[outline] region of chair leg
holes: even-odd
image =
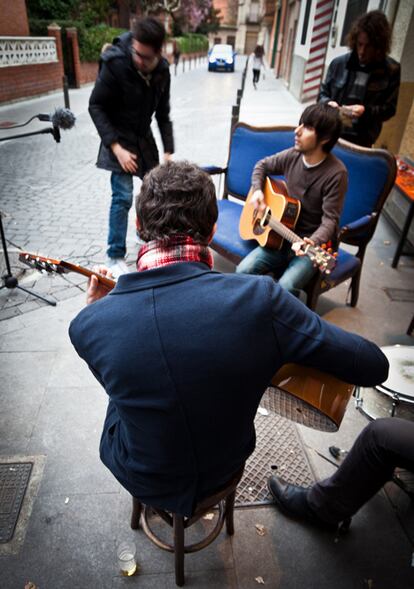
[[[140,501],[136,498],[132,496],[133,505],[131,519],[131,528],[135,530],[139,528],[139,525],[140,517],[142,509],[142,505]]]
[[[228,495],[225,501],[225,510],[226,528],[227,534],[232,535],[234,534],[234,506],[236,493],[236,489]]]
[[[173,516],[174,549],[175,563],[175,573],[176,585],[180,587],[184,585],[184,517],[179,515],[175,514]]]
[[[362,268],[360,268],[360,270],[353,277],[351,283],[351,295],[350,306],[352,307],[356,307],[358,301],[359,295],[359,289],[360,285],[361,273]]]

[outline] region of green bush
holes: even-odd
[[[85,61],[94,62],[99,60],[102,46],[106,43],[112,43],[113,39],[125,32],[125,29],[113,28],[103,24],[102,24],[85,29],[82,46],[79,42],[80,48],[80,55],[81,61]]]
[[[201,34],[192,33],[176,38],[176,41],[179,47],[182,54],[200,52],[207,52],[208,48],[208,38]]]
[[[30,32],[32,36],[47,36],[47,27],[53,22],[49,19],[35,19],[31,18],[33,19],[29,19],[29,24]],[[85,26],[82,21],[76,20],[70,20],[60,20],[54,21],[54,24],[58,24],[62,30],[62,36],[65,36],[65,30],[68,28],[76,27],[78,31],[78,38],[81,39],[85,30]]]
[[[63,49],[65,62],[68,57],[67,55],[66,28],[77,27],[80,57],[82,62],[96,62],[99,60],[101,49],[104,43],[111,43],[115,37],[126,31],[123,29],[113,28],[103,24],[97,25],[93,27],[86,27],[82,21],[72,20],[59,20],[55,22],[61,27]],[[40,19],[29,19],[31,36],[47,36],[47,27],[50,23],[50,20]]]

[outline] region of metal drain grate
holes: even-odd
[[[391,301],[400,302],[414,302],[414,290],[405,289],[389,288],[384,288],[384,290]]]
[[[6,464],[0,464],[0,543],[5,543],[10,541],[13,535],[20,511],[25,492],[28,484],[33,464],[31,463],[8,463]]]
[[[315,479],[313,474],[295,424],[288,420],[271,412],[266,416],[258,414],[255,419],[256,435],[256,450],[246,463],[244,474],[237,490],[235,507],[269,504],[273,502],[267,488],[267,479],[272,473],[272,467],[277,466],[277,474],[281,475],[290,483],[307,487],[314,483]]]

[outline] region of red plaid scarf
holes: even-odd
[[[187,235],[181,234],[177,234],[167,239],[158,241],[155,240],[141,246],[138,256],[137,263],[137,271],[143,271],[181,262],[201,262],[207,264],[212,270],[213,266],[213,258],[207,246],[195,242],[193,238]]]

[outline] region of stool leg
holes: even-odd
[[[174,549],[175,563],[175,573],[176,585],[180,587],[184,586],[184,521],[183,516],[175,514],[173,516]]]
[[[140,501],[136,498],[132,497],[133,506],[132,510],[131,521],[131,528],[135,530],[139,528],[139,522],[142,509],[142,505]]]
[[[226,529],[228,534],[233,536],[234,532],[234,506],[236,493],[236,489],[228,495],[225,501],[225,507]]]

